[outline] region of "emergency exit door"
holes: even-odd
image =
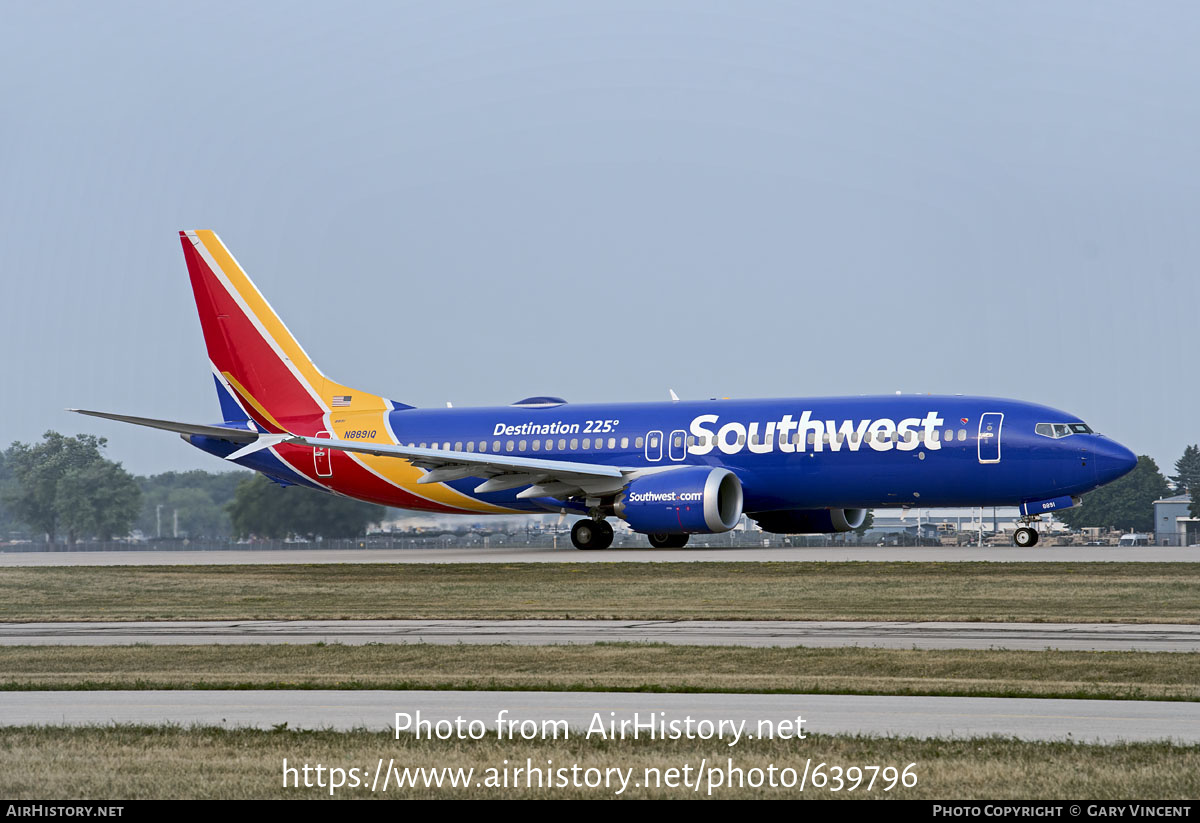
[[[314,447],[314,456],[315,472],[318,477],[332,477],[332,467],[330,451],[327,447]],[[331,439],[333,435],[328,431],[321,431],[316,433],[315,437],[319,439]]]

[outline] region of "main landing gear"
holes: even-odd
[[[572,528],[571,535],[572,542],[576,549],[583,550],[601,550],[609,548],[613,541],[613,528],[605,519],[597,519],[585,518],[576,522]]]
[[[647,535],[649,542],[652,547],[657,549],[668,548],[681,548],[685,546],[689,539],[689,534],[651,533]]]

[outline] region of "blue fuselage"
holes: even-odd
[[[1014,505],[1083,494],[1128,472],[1137,462],[1132,452],[1107,437],[1091,432],[1077,416],[1044,406],[1014,400],[957,396],[906,395],[898,396],[724,400],[661,403],[523,406],[449,409],[397,409],[388,417],[396,442],[405,445],[638,468],[683,465],[722,467],[733,471],[742,482],[745,512],[789,509]],[[465,478],[447,483],[464,495],[511,510],[537,512],[556,507],[553,500],[517,498],[517,490],[477,494],[478,478]],[[245,459],[247,466],[270,472],[276,465],[267,454]]]

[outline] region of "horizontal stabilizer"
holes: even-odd
[[[258,439],[259,435],[256,431],[213,425],[206,425],[122,415],[111,413],[79,409],[66,409],[69,411],[86,415],[189,435],[205,436],[240,443],[250,443]]]

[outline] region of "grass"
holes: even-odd
[[[861,648],[741,648],[622,643],[566,646],[410,645],[261,645],[0,647],[0,690],[179,689],[406,689],[873,694],[1169,700],[1200,701],[1200,653],[969,650],[904,650]]]
[[[116,726],[110,727],[0,727],[0,788],[8,799],[285,798],[330,797],[329,788],[284,787],[283,764],[362,769],[368,783],[382,757],[383,766],[475,768],[474,783],[485,769],[524,766],[527,759],[540,768],[550,759],[557,768],[634,769],[634,777],[623,797],[704,797],[688,788],[634,788],[649,767],[661,770],[690,766],[694,776],[703,759],[707,769],[731,761],[751,779],[750,769],[792,768],[802,772],[808,759],[812,767],[893,766],[900,772],[912,763],[917,785],[884,791],[882,782],[852,792],[807,788],[722,788],[712,794],[721,798],[786,797],[947,799],[1192,799],[1200,795],[1200,747],[1152,743],[1104,745],[1022,742],[1010,739],[930,740],[811,736],[803,740],[751,740],[731,748],[718,741],[588,741],[579,735],[555,742],[509,742],[489,736],[479,741],[418,741],[407,735],[397,740],[388,733]],[[615,794],[611,788],[409,788],[397,791],[393,784],[389,792],[372,794],[369,787],[338,789],[335,797],[438,798],[606,798]]]
[[[1200,564],[1070,563],[621,563],[545,564],[295,565],[156,567],[11,568],[0,570],[0,621],[88,621],[95,620],[393,618],[535,619],[540,618],[881,620],[1200,623]]]

